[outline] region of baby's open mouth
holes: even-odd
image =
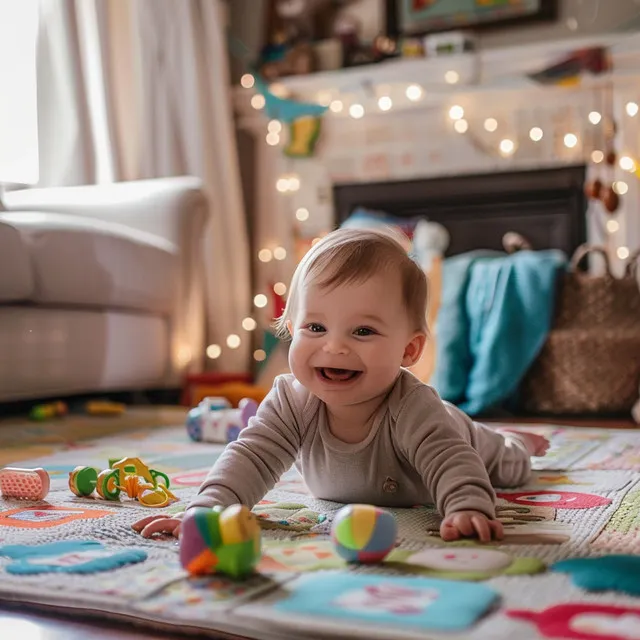
[[[317,370],[323,379],[334,382],[345,382],[353,380],[362,373],[362,371],[336,368],[318,368]]]

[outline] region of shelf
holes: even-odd
[[[485,50],[471,53],[427,58],[398,58],[376,64],[284,78],[276,82],[295,95],[308,96],[328,91],[347,94],[368,86],[419,83],[427,92],[448,93],[466,91],[511,89],[534,85],[526,76],[555,63],[578,49],[601,46],[610,48],[616,70],[620,65],[620,70],[637,71],[640,67],[640,32],[628,33],[610,33],[587,37],[576,37],[557,41]],[[451,69],[459,74],[459,82],[455,84],[446,84],[444,74]]]
[[[343,103],[342,112],[330,114],[339,118],[349,117],[348,106],[356,102],[365,105],[367,113],[384,116],[375,104],[381,95],[392,97],[394,113],[436,107],[451,97],[462,100],[464,95],[481,95],[484,100],[505,101],[512,105],[528,101],[532,93],[547,92],[549,100],[569,100],[576,99],[562,85],[541,85],[528,76],[556,63],[575,51],[584,48],[605,47],[609,49],[613,65],[613,72],[599,75],[584,74],[578,90],[582,92],[613,83],[618,90],[629,86],[635,92],[640,84],[640,32],[610,33],[514,47],[481,50],[473,53],[427,58],[398,58],[370,65],[284,78],[271,85],[271,90],[279,94],[311,102],[338,100]],[[237,86],[234,90],[233,99],[240,126],[262,132],[264,128],[263,115],[251,107],[250,101],[254,91]],[[413,83],[419,84],[423,91],[418,101],[411,101],[406,94],[407,87]],[[445,77],[446,71],[456,71],[460,81],[455,84],[446,84]],[[560,95],[556,98],[551,97],[555,91]]]

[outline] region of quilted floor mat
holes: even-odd
[[[54,445],[38,458],[2,460],[15,466],[43,466],[51,476],[51,491],[44,501],[34,503],[0,498],[0,600],[28,602],[107,617],[131,620],[142,625],[211,634],[221,631],[258,638],[343,637],[382,638],[464,638],[477,639],[566,637],[611,640],[640,640],[640,596],[615,591],[610,587],[630,589],[627,579],[640,559],[640,432],[534,427],[552,438],[551,454],[534,462],[537,470],[528,486],[499,493],[498,513],[505,525],[506,538],[503,543],[483,546],[470,542],[444,544],[436,535],[440,519],[431,507],[394,510],[399,530],[397,547],[382,565],[347,565],[335,552],[328,536],[336,509],[343,505],[313,499],[296,470],[289,470],[255,510],[263,526],[263,557],[256,576],[241,582],[221,577],[189,578],[179,565],[177,542],[167,537],[147,541],[133,532],[130,525],[145,514],[183,509],[222,449],[219,445],[190,442],[183,427],[143,429],[131,433]],[[150,467],[167,474],[179,502],[164,509],[147,508],[125,497],[114,503],[101,499],[75,497],[68,488],[68,473],[79,464],[107,469],[109,459],[138,456]],[[622,564],[610,556],[623,554]]]

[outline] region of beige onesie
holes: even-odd
[[[331,434],[325,404],[299,384],[291,374],[279,376],[255,416],[241,433],[238,440],[228,445],[209,473],[198,494],[188,507],[241,504],[253,507],[273,487],[283,473],[295,463],[312,494],[318,498],[344,503],[366,503],[386,507],[407,507],[434,503],[442,516],[461,510],[478,510],[493,518],[495,496],[492,486],[511,487],[525,483],[530,475],[530,457],[518,436],[507,437],[473,421],[459,409],[442,401],[434,389],[420,381],[404,368],[375,416],[372,428],[366,439],[356,444],[346,444]]]

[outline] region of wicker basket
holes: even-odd
[[[526,411],[536,413],[571,414],[629,412],[638,398],[640,381],[640,291],[635,275],[639,252],[632,257],[623,278],[616,278],[611,274],[606,253],[602,248],[582,246],[575,253],[569,270],[560,284],[553,327],[541,352],[523,380],[521,387],[521,404]],[[605,275],[593,276],[578,271],[578,264],[590,252],[597,252],[605,256]]]
[[[608,255],[602,247],[593,247],[584,244],[575,251],[570,268],[564,276],[556,303],[553,329],[601,328],[640,329],[640,290],[635,273],[640,252],[636,252],[629,261],[624,278],[616,278],[611,273]],[[580,263],[590,252],[603,256],[605,272],[602,276],[594,276],[579,270]]]

